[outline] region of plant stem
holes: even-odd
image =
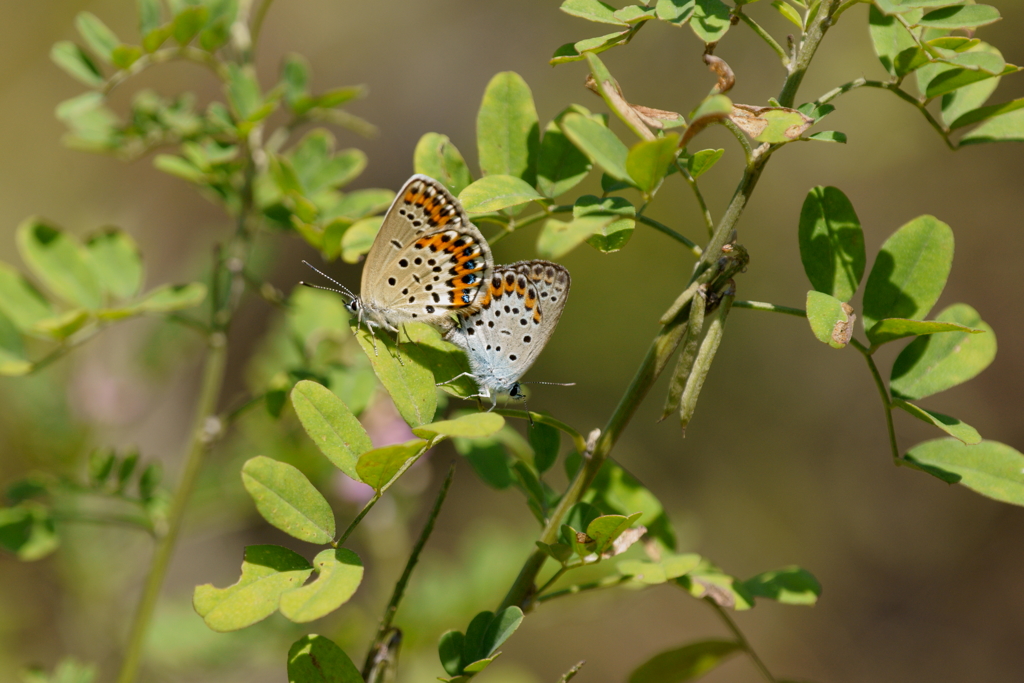
[[[181,479],[171,503],[166,534],[160,540],[155,550],[154,557],[132,625],[125,654],[117,680],[118,683],[132,683],[136,677],[149,627],[170,562],[176,542],[184,520],[185,512],[208,448],[220,432],[220,423],[214,415],[223,382],[227,351],[226,336],[222,333],[214,333],[209,340],[209,348],[203,372],[200,396],[184,469]]]
[[[753,662],[761,674],[768,683],[776,683],[776,680],[767,667],[754,650],[745,636],[728,613],[720,605],[709,598],[705,598],[705,602],[714,610],[727,626],[742,648]]]
[[[740,7],[733,14],[746,24],[774,51],[778,54],[784,67],[788,67],[790,61],[789,56],[779,43],[762,27],[758,24],[750,17],[742,12],[742,7]]]
[[[381,493],[378,492],[367,502],[357,516],[356,516],[336,542],[331,544],[335,547],[342,546],[347,539],[365,516],[381,498]]]
[[[893,405],[887,389],[883,380],[873,359],[873,350],[866,347],[856,339],[851,339],[850,345],[860,351],[868,365],[882,401],[885,414],[891,451],[895,464],[900,465],[902,461],[897,441],[892,415]]]
[[[629,576],[610,576],[593,582],[574,585],[563,589],[546,594],[540,595],[533,601],[539,604],[560,597],[606,588],[614,587],[627,582],[633,578]]]
[[[714,221],[695,179],[691,174],[686,166],[681,163],[678,156],[675,161],[676,166],[687,183],[693,192],[698,203],[708,231],[708,236],[713,235],[715,226]]]
[[[537,591],[538,596],[540,596],[560,578],[564,575],[569,568],[563,564]],[[538,597],[536,601],[540,602],[540,597]]]
[[[645,215],[640,215],[636,220],[657,230],[669,236],[685,245],[693,254],[699,258],[702,254],[702,250],[696,243],[669,227]]]
[[[402,575],[396,584],[390,601],[386,608],[374,640],[369,649],[364,672],[372,665],[373,654],[386,638],[412,572],[418,561],[419,556],[431,534],[435,523],[454,477],[455,469],[455,462],[453,461],[428,517],[427,521],[410,555]]]
[[[809,65],[828,28],[832,25],[832,17],[839,4],[839,0],[824,0],[815,18],[807,29],[801,41],[794,60],[789,64],[787,78],[777,99],[782,107],[792,107],[794,103],[797,92]]]
[[[251,33],[251,42],[254,46],[258,44],[259,38],[265,18],[274,0],[262,0],[256,11],[252,24]]]
[[[802,309],[790,307],[764,302],[737,300],[731,305],[735,308],[742,308],[772,312],[806,318],[806,311]]]
[[[549,415],[533,412],[522,411],[510,409],[495,409],[492,412],[503,416],[529,420],[530,418],[534,422],[544,424],[558,429],[566,434],[571,438],[578,453],[583,453],[586,449],[586,440],[577,430],[563,422]]]

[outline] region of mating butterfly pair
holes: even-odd
[[[564,307],[570,284],[569,271],[557,264],[536,259],[495,267],[485,238],[469,220],[455,197],[440,182],[418,173],[405,182],[388,211],[364,263],[359,297],[343,288],[349,299],[345,306],[361,323],[395,332],[402,323],[423,322],[438,328],[447,340],[465,351],[472,370],[449,381],[468,374],[481,388],[477,397],[492,399],[492,409],[500,392],[521,399],[520,379],[550,338]]]

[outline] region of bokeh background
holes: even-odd
[[[684,548],[702,553],[740,577],[795,563],[814,572],[825,588],[817,607],[807,608],[764,603],[736,618],[774,673],[813,681],[1019,681],[1024,674],[1024,512],[891,464],[879,400],[859,354],[822,346],[801,319],[736,309],[685,440],[672,420],[657,425],[665,381],[654,388],[614,455],[662,499]],[[1024,291],[1024,148],[1013,144],[949,151],[915,110],[882,91],[860,90],[838,100],[825,128],[847,132],[849,145],[793,144],[774,156],[739,227],[753,260],[739,283],[739,297],[802,307],[807,287],[797,252],[797,221],[803,197],[813,185],[836,185],[850,197],[863,223],[869,258],[892,231],[918,214],[932,213],[953,227],[958,245],[952,275],[936,310],[960,300],[972,304],[996,330],[1001,350],[992,366],[976,380],[923,403],[974,425],[985,436],[1024,449],[1021,295]],[[543,123],[572,101],[603,111],[600,101],[583,88],[583,66],[546,64],[556,46],[599,33],[601,27],[561,14],[556,0],[515,0],[360,3],[343,0],[276,1],[268,18],[258,62],[265,84],[274,81],[282,54],[301,51],[313,65],[315,90],[364,82],[371,96],[351,108],[382,130],[374,141],[338,131],[339,145],[364,148],[371,164],[353,187],[398,187],[412,171],[412,149],[424,132],[447,133],[475,168],[475,114],[485,85],[497,71],[516,70],[530,85]],[[120,35],[135,35],[135,5],[127,0],[8,2],[0,5],[0,260],[18,264],[13,232],[23,218],[38,213],[81,235],[112,223],[132,233],[144,252],[148,285],[199,277],[211,245],[230,229],[218,209],[144,159],[129,164],[64,148],[54,106],[82,90],[47,58],[53,41],[76,38],[72,18],[82,9],[96,13]],[[190,609],[191,591],[200,582],[223,586],[236,581],[243,544],[288,541],[260,521],[237,476],[241,462],[252,455],[311,451],[302,432],[259,416],[214,453],[164,593],[150,651],[148,681],[283,681],[287,644],[309,630],[329,635],[359,659],[447,464],[458,456],[446,445],[370,518],[354,543],[369,567],[358,600],[306,630],[275,617],[238,634],[213,634]],[[137,445],[145,457],[163,460],[172,480],[188,431],[199,366],[196,339],[142,322],[114,329],[37,377],[0,381],[0,485],[34,469],[74,471],[93,445]],[[558,331],[527,379],[576,382],[576,387],[534,387],[531,407],[547,409],[585,432],[604,423],[656,331],[656,320],[687,279],[692,260],[676,243],[641,226],[624,252],[603,255],[584,245],[563,259],[573,275],[573,292]],[[30,565],[0,555],[0,680],[11,681],[25,664],[51,665],[65,653],[99,664],[104,681],[112,675],[151,545],[139,534],[74,527],[56,555]],[[515,492],[487,490],[464,465],[397,621],[407,632],[402,681],[423,681],[443,674],[434,651],[437,634],[496,604],[531,547],[537,526]],[[622,681],[638,663],[663,649],[726,632],[708,608],[679,591],[662,588],[575,597],[550,603],[530,616],[485,677],[493,682],[551,682],[578,660],[588,660],[577,681]],[[713,86],[692,31],[652,24],[629,46],[602,55],[632,102],[686,112]],[[884,78],[869,41],[865,6],[856,6],[831,30],[801,89],[800,102],[859,76]],[[761,105],[781,87],[782,71],[771,52],[739,25],[716,50],[737,73],[734,101]],[[276,324],[276,312],[250,299],[236,321],[226,397],[240,396],[257,340]],[[194,65],[173,64],[152,70],[113,97],[121,109],[138,86],[166,95],[193,89],[202,103],[218,95],[216,82]],[[712,210],[718,216],[739,178],[740,152],[725,131],[712,129],[696,147],[725,147],[727,155],[702,182]],[[288,292],[306,274],[299,260],[316,255],[299,240],[282,238],[264,244],[266,278]],[[687,189],[673,180],[649,214],[700,241],[703,229]],[[1003,21],[980,32],[1012,63],[1024,63],[1024,3],[1000,1]],[[533,255],[534,228],[496,245],[497,262]],[[750,662],[738,658],[707,676],[707,681],[758,681]],[[896,417],[901,449],[938,434],[899,413]],[[777,36],[789,31],[767,2],[749,11]],[[1005,78],[993,102],[1024,96],[1024,78]],[[351,286],[358,284],[359,266],[334,264],[330,272]],[[335,480],[332,498],[342,519],[356,510]],[[902,344],[878,353],[886,367]]]

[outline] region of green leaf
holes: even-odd
[[[139,17],[139,28],[141,36],[145,36],[161,25],[163,20],[160,0],[137,0],[137,6]]]
[[[625,30],[599,36],[578,41],[572,45],[573,51],[577,57],[572,59],[572,55],[566,55],[558,61],[576,61],[580,59],[585,59],[588,54],[597,54],[617,45],[625,42],[632,32],[629,30]],[[554,58],[550,62],[555,63]]]
[[[950,483],[959,483],[982,495],[1003,502],[1024,506],[1024,454],[1009,446],[995,441],[983,441],[975,445],[966,445],[953,438],[941,438],[918,444],[907,453],[904,461],[914,467]]]
[[[997,78],[1001,76],[1016,73],[1021,68],[1008,64],[1001,73],[995,74],[979,69],[969,69],[953,67],[941,71],[928,81],[924,93],[928,100],[960,89],[975,83]],[[923,73],[922,69],[917,73]]]
[[[153,162],[154,167],[164,172],[175,176],[196,184],[206,184],[208,177],[206,173],[187,160],[176,155],[164,154],[159,154],[154,157]]]
[[[545,258],[560,258],[619,219],[615,217],[604,215],[593,215],[579,218],[567,223],[553,218],[546,221],[538,236],[537,247],[538,254]]]
[[[142,55],[142,51],[139,47],[126,45],[118,45],[111,54],[111,62],[120,69],[125,70],[131,67]]]
[[[51,60],[73,78],[83,84],[92,87],[98,87],[104,83],[104,78],[99,69],[88,56],[75,44],[69,41],[61,41],[54,44],[50,53]]]
[[[689,644],[682,647],[662,652],[647,661],[631,673],[628,679],[629,683],[676,683],[695,679],[712,670],[732,655],[742,649],[738,642],[725,640],[707,640]]]
[[[335,293],[303,286],[296,286],[288,300],[288,310],[286,316],[288,327],[297,341],[309,349],[325,338],[341,340],[350,336],[349,316],[342,299]]]
[[[91,265],[105,291],[116,298],[126,299],[136,295],[141,287],[143,274],[141,258],[137,245],[129,235],[115,228],[110,228],[88,239],[85,245]]]
[[[332,541],[336,532],[334,515],[329,504],[303,473],[292,465],[262,456],[248,459],[242,469],[243,484],[253,499],[259,512],[270,524],[294,537],[307,542],[324,545]]]
[[[534,465],[537,471],[542,474],[549,469],[556,461],[559,453],[561,442],[561,432],[556,428],[546,424],[536,422],[528,429],[528,437],[530,445],[534,452]]]
[[[631,577],[635,580],[647,585],[657,585],[680,577],[695,569],[700,565],[702,558],[696,554],[690,553],[679,555],[666,555],[656,562],[640,560],[626,560],[618,562],[617,569],[621,575]]]
[[[193,596],[193,607],[211,629],[221,632],[239,630],[265,619],[277,610],[281,596],[287,592],[303,585],[314,569],[303,557],[286,548],[270,545],[247,546],[239,581],[227,588],[217,589],[209,583],[196,587]]]
[[[465,638],[462,632],[455,630],[449,630],[440,637],[438,648],[440,660],[445,671],[450,675],[455,676],[461,673],[462,669],[462,655],[464,642]]]
[[[644,515],[638,520],[647,527],[649,536],[658,540],[666,550],[674,550],[676,546],[674,531],[661,503],[649,490],[615,463],[606,462],[599,471],[592,485],[584,495],[584,499],[605,514],[616,514],[627,515],[640,510]],[[576,453],[575,457],[566,457],[566,472],[574,474],[580,458]]]
[[[602,252],[607,253],[618,251],[627,244],[634,231],[636,210],[629,201],[621,197],[607,197],[600,199],[593,195],[583,195],[575,203],[573,209],[574,220],[592,216],[615,219],[602,225],[600,229],[587,239],[587,243]]]
[[[1024,110],[1017,110],[994,117],[988,120],[962,137],[959,143],[960,146],[965,145],[1009,141],[1024,142]]]
[[[302,637],[292,645],[288,653],[288,683],[363,683],[362,675],[344,651],[326,637],[313,634]]]
[[[815,121],[797,110],[783,107],[756,107],[738,104],[732,105],[729,119],[757,142],[782,143],[790,142],[801,138]],[[694,123],[699,119],[695,114]],[[718,96],[712,99],[725,96]]]
[[[503,417],[494,413],[485,412],[464,415],[455,419],[436,422],[412,429],[413,433],[425,439],[431,439],[437,436],[472,438],[488,437],[496,433],[504,426],[505,422]]]
[[[984,121],[1024,108],[1024,98],[1020,98],[1009,102],[977,108],[966,112],[956,118],[950,125],[950,129],[953,130]]]
[[[103,305],[103,297],[100,283],[88,262],[86,253],[77,240],[67,233],[39,218],[33,217],[22,222],[17,229],[16,241],[23,260],[40,280],[53,292],[70,303],[90,309],[97,309]]]
[[[882,319],[868,331],[868,336],[874,346],[910,336],[918,336],[944,332],[958,331],[977,334],[984,331],[980,329],[974,329],[950,322],[908,320],[899,318]]]
[[[630,149],[626,162],[626,169],[632,179],[641,191],[648,194],[654,190],[665,176],[676,157],[679,141],[679,135],[670,134],[659,138],[639,142]]]
[[[26,374],[31,371],[32,365],[27,358],[21,334],[10,319],[0,310],[0,375],[11,376],[17,376]]]
[[[951,388],[969,380],[985,369],[994,359],[996,352],[996,338],[990,326],[983,322],[977,312],[967,304],[954,304],[935,317],[938,322],[951,322],[971,328],[984,330],[985,334],[974,334],[967,332],[950,332],[918,337],[901,352],[894,363],[891,375],[890,388],[894,396],[910,400],[920,399]]]
[[[509,71],[496,74],[487,85],[477,117],[477,141],[480,167],[483,175],[505,175],[519,177],[532,187],[536,182],[536,159],[540,138],[537,114],[530,89],[521,76],[514,72]]]
[[[203,283],[191,283],[180,285],[163,285],[149,292],[138,302],[132,306],[130,310],[142,313],[158,313],[171,312],[196,306],[205,299],[207,288]]]
[[[420,323],[409,323],[402,326],[404,345],[407,338],[410,343],[404,347],[418,364],[428,368],[439,383],[439,388],[449,394],[463,398],[478,393],[477,385],[470,377],[464,376],[453,382],[447,381],[471,370],[465,353],[459,347],[442,340],[440,332],[431,326]]]
[[[324,617],[337,609],[352,597],[362,581],[364,570],[361,560],[355,552],[344,548],[331,548],[320,552],[312,562],[318,574],[315,581],[282,595],[280,602],[280,610],[283,616],[296,623],[306,623]]]
[[[80,12],[75,19],[76,28],[90,50],[105,62],[112,63],[112,52],[122,43],[117,37],[100,19],[90,12]]]
[[[807,318],[813,333],[818,340],[835,348],[840,349],[845,347],[850,341],[855,318],[849,305],[836,298],[818,291],[812,290],[808,292],[806,302]]]
[[[464,188],[458,197],[460,202],[466,211],[472,213],[486,213],[517,206],[533,201],[545,199],[532,186],[514,175],[487,175]]]
[[[566,114],[574,111],[574,107],[569,107],[558,115],[545,129],[539,148],[537,170],[537,188],[547,197],[554,198],[563,194],[581,182],[591,170],[592,164],[589,158],[576,148],[561,130],[560,123]]]
[[[228,79],[226,85],[227,98],[233,110],[240,119],[247,120],[259,110],[263,103],[263,98],[254,68],[250,65],[240,66],[234,63],[228,63],[227,68]],[[176,18],[175,25],[179,22]]]
[[[209,11],[207,7],[199,6],[188,6],[175,14],[172,23],[172,34],[176,42],[183,46],[190,42],[207,22],[209,17]],[[236,65],[229,63],[229,69]]]
[[[59,544],[53,521],[47,509],[40,504],[28,502],[11,508],[0,508],[0,547],[14,554],[23,561],[34,561],[40,559],[53,552]]]
[[[398,350],[393,340],[387,335],[376,336],[376,344],[368,331],[360,329],[356,335],[359,342],[370,361],[375,373],[388,392],[402,418],[412,427],[420,426],[432,421],[436,411],[437,399],[434,376],[429,369],[420,364],[404,349]]]
[[[487,485],[498,490],[508,489],[516,481],[511,466],[511,459],[506,452],[504,444],[498,438],[482,439],[457,439],[453,440],[457,451],[468,461],[479,478]]]
[[[869,7],[869,29],[875,52],[883,67],[893,76],[903,75],[897,68],[897,62],[900,55],[910,53],[917,49],[917,42],[914,37],[897,16],[886,15],[872,3]]]
[[[944,288],[952,263],[954,243],[953,234],[948,225],[931,216],[925,215],[912,220],[900,228],[884,242],[874,263],[865,286],[863,305],[863,321],[865,330],[869,330],[882,318],[898,318],[921,319],[928,314]]]
[[[441,182],[456,196],[472,182],[471,174],[461,153],[446,135],[435,133],[426,133],[420,139],[414,151],[414,172],[429,176]]]
[[[631,527],[634,522],[643,515],[640,511],[627,516],[621,515],[603,515],[591,521],[586,528],[587,535],[595,541],[594,553],[603,554],[611,548],[614,541],[624,532]]]
[[[518,629],[524,617],[522,610],[516,606],[509,606],[497,612],[491,620],[483,638],[481,650],[484,658],[494,656],[498,648]]]
[[[378,493],[388,488],[393,480],[407,469],[426,449],[429,442],[421,439],[414,439],[401,444],[387,446],[367,451],[360,456],[356,468],[359,480],[370,486]]]
[[[74,309],[50,318],[37,321],[33,326],[31,331],[54,339],[61,340],[65,339],[76,332],[88,323],[90,319],[89,312],[81,309]]]
[[[916,24],[924,27],[951,30],[980,27],[991,24],[1002,19],[998,9],[989,5],[972,4],[968,5],[957,5],[945,7],[927,12]]]
[[[697,37],[706,43],[718,42],[728,30],[731,24],[730,7],[720,0],[696,0],[693,14],[689,23]]]
[[[846,134],[838,131],[821,131],[809,135],[806,139],[810,140],[828,142],[832,142],[842,144],[846,144],[847,140]]]
[[[802,605],[814,605],[821,593],[821,585],[811,573],[799,567],[791,566],[780,570],[765,572],[743,582],[744,587],[754,596],[771,599],[785,604]]]
[[[654,8],[642,7],[638,5],[626,5],[626,6],[614,12],[613,16],[617,19],[631,25],[637,24],[655,18],[656,12]]]
[[[618,180],[632,182],[626,167],[629,150],[610,129],[594,120],[577,113],[567,113],[561,121],[562,130],[572,143],[592,161],[597,164],[607,173]]]
[[[818,186],[812,189],[806,197],[800,214],[798,234],[802,264],[814,289],[843,301],[849,301],[856,291],[863,276],[866,262],[863,234],[860,222],[849,199],[838,188]]]
[[[676,26],[681,26],[691,19],[695,6],[695,0],[657,0],[655,9],[657,17],[661,20]]]
[[[328,220],[342,218],[353,222],[384,211],[391,205],[395,197],[394,191],[386,189],[369,188],[355,191],[345,194],[337,203],[324,213],[324,218]],[[329,227],[325,231],[329,231]]]
[[[309,96],[310,68],[309,61],[302,55],[294,53],[285,56],[282,65],[281,81],[284,87],[283,97],[288,106],[294,110],[298,108],[308,111],[311,98]]]
[[[696,179],[711,169],[724,153],[724,149],[707,149],[696,152],[686,159],[687,168],[693,178]]]
[[[292,404],[306,432],[325,456],[337,467],[349,477],[358,481],[357,462],[359,456],[372,448],[372,442],[361,425],[345,404],[327,388],[310,380],[302,380],[296,384],[291,393]]]
[[[704,561],[700,567],[677,579],[675,583],[695,597],[703,599],[708,598],[723,607],[740,611],[752,608],[754,604],[754,598],[747,590],[741,581]]]
[[[6,264],[0,262],[0,313],[4,314],[22,332],[28,332],[36,322],[51,317],[54,313],[50,304],[17,270]]]
[[[586,19],[593,22],[625,26],[625,22],[615,17],[615,8],[598,0],[565,0],[560,7],[561,11],[574,16]]]
[[[356,263],[370,250],[383,222],[383,217],[378,216],[364,219],[356,222],[345,231],[341,240],[341,248],[342,260],[347,263]]]
[[[803,30],[803,21],[799,13],[789,4],[783,0],[773,0],[771,6],[777,10],[783,17],[795,25],[798,29]]]
[[[967,445],[972,445],[980,443],[982,439],[979,433],[971,426],[953,417],[940,413],[924,409],[895,397],[891,404],[902,409],[911,415],[922,421],[935,426]]]

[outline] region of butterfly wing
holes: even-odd
[[[426,176],[417,174],[411,177],[399,192],[385,216],[380,230],[367,256],[362,275],[361,295],[364,306],[371,315],[392,327],[412,320],[446,326],[450,313],[472,309],[482,285],[488,282],[493,268],[490,249],[481,233],[468,219],[460,204],[442,184]]]
[[[449,331],[444,338],[466,350],[479,382],[499,391],[505,391],[527,371],[548,341],[563,311],[570,284],[569,272],[563,267],[550,262],[537,260],[520,262],[496,268],[488,284],[487,290],[480,295],[479,308],[474,312],[460,314],[460,327]]]

